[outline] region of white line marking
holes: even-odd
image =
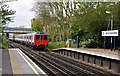
[[[21,52],[33,65],[39,70],[41,71],[39,72],[43,72],[41,73],[47,76],[47,74],[35,64],[32,60],[19,49],[18,48],[19,52]]]
[[[29,62],[20,52],[20,51],[16,49],[17,51],[26,62],[31,68],[35,73],[37,76],[40,76],[38,72],[36,70]]]

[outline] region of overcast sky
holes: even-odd
[[[32,7],[34,4],[34,0],[20,0],[16,1],[8,3],[10,7],[9,8],[15,11],[16,11],[15,17],[13,21],[15,22],[9,24],[10,27],[13,27],[24,26],[28,28],[32,27],[31,26],[31,19],[34,18],[34,12],[32,11],[30,11]]]
[[[34,12],[32,11],[30,11],[34,4],[34,1],[36,0],[17,0],[19,1],[10,2],[8,3],[10,7],[10,9],[14,10],[15,11],[16,11],[15,17],[13,21],[15,22],[9,24],[9,26],[14,27],[24,26],[28,28],[32,27],[31,26],[31,19],[34,18]],[[45,1],[50,1],[48,0],[44,0]],[[43,1],[43,0],[39,0],[39,1]],[[51,1],[53,0],[50,0]]]

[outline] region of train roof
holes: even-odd
[[[33,33],[24,34],[18,35],[14,35],[17,36],[28,35],[32,34],[33,35],[37,35],[41,34],[48,35],[48,33],[44,32],[35,32]]]
[[[43,32],[36,32],[36,34],[46,34],[47,35],[49,33]]]

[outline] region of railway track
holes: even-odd
[[[90,75],[94,76],[99,75],[103,75],[107,76],[111,75],[111,74],[99,69],[100,68],[96,68],[89,65],[84,64],[74,59],[64,56],[54,52],[48,51],[43,51],[33,50],[28,47],[24,47],[24,46],[19,44],[10,42],[12,46],[17,47],[18,47],[32,59],[36,62],[38,66],[46,72],[46,74],[50,76],[51,74],[52,76],[55,75],[59,76],[63,75],[61,76],[66,75],[64,76],[74,75],[81,76],[86,75]]]

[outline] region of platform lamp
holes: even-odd
[[[113,27],[113,12],[111,11],[106,11],[107,14],[111,14],[111,31]],[[111,42],[110,47],[111,45],[111,52],[112,50],[112,35],[111,38]]]

